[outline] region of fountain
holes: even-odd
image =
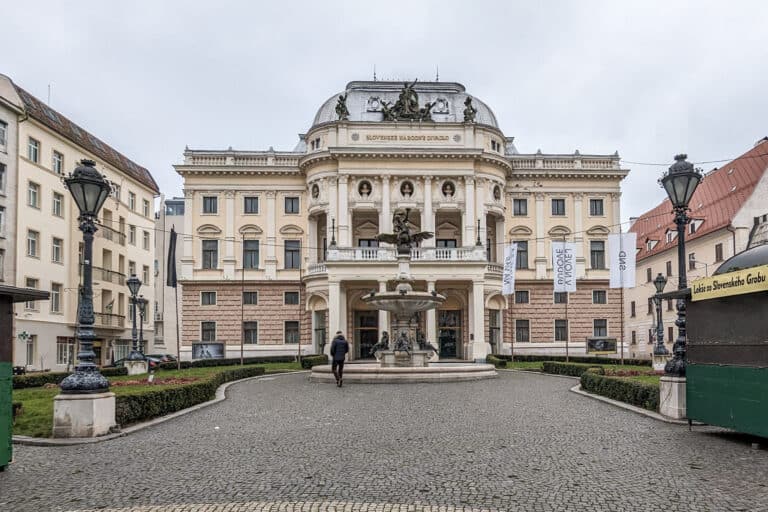
[[[381,341],[372,348],[378,363],[358,363],[346,365],[344,373],[344,381],[370,382],[422,382],[472,380],[497,376],[495,368],[488,364],[448,363],[432,363],[438,351],[411,322],[414,315],[440,306],[447,299],[435,291],[413,291],[414,280],[410,272],[411,250],[414,245],[433,236],[431,232],[411,233],[408,217],[411,209],[394,212],[393,221],[394,233],[377,235],[379,241],[396,245],[398,268],[396,279],[397,284],[394,291],[372,292],[361,299],[377,309],[392,313],[393,340],[384,331]],[[332,382],[334,378],[327,364],[312,368],[311,381]]]

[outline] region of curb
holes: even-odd
[[[581,378],[572,376],[555,374],[547,373],[540,371],[535,371],[515,369],[497,368],[496,371],[502,371],[520,373],[529,374],[560,378],[581,380],[579,379]]]
[[[193,412],[220,402],[226,399],[226,391],[229,386],[248,381],[274,377],[295,374],[309,373],[309,370],[264,374],[224,383],[217,388],[214,399],[175,412],[127,427],[118,432],[93,438],[62,439],[46,438],[39,438],[24,436],[12,436],[13,444],[32,446],[68,446],[97,443],[107,441],[126,436],[133,433]]]
[[[672,424],[689,426],[689,420],[678,420],[666,417],[658,413],[629,404],[611,399],[603,396],[590,393],[581,389],[581,385],[580,384],[571,388],[570,391],[577,394],[610,404],[623,409],[663,422]],[[692,425],[704,425],[701,423],[693,422]]]

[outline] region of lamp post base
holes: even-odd
[[[86,370],[78,369],[73,373],[66,377],[59,385],[63,394],[93,394],[106,393],[109,388],[109,381],[99,372],[97,367],[93,366]]]
[[[670,359],[670,354],[658,354],[654,353],[652,357],[652,364],[654,371],[664,371],[665,367],[667,363]]]
[[[134,375],[146,374],[148,371],[148,366],[147,361],[143,360],[126,360],[124,363],[124,367],[127,368],[129,376]]]
[[[54,399],[54,415],[53,438],[79,438],[96,437],[108,434],[111,428],[116,426],[115,411],[115,393],[108,392],[106,393],[78,394],[59,394]]]
[[[687,414],[686,397],[686,378],[664,375],[660,380],[660,399],[659,412],[663,415],[675,419],[685,419]]]

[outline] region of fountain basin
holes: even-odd
[[[471,381],[498,377],[495,367],[490,364],[456,363],[430,363],[430,366],[422,367],[384,367],[376,363],[349,363],[345,365],[343,377],[344,383],[360,383],[367,384],[390,383],[437,383]],[[313,366],[310,376],[310,381],[323,383],[336,383],[330,365]]]
[[[434,309],[441,305],[447,299],[444,296],[427,292],[418,292],[410,291],[404,294],[395,291],[391,292],[379,292],[373,295],[366,296],[362,298],[364,302],[373,306],[378,309],[388,311],[400,316],[408,317],[418,312]]]

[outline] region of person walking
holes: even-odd
[[[332,370],[338,387],[342,387],[343,379],[343,369],[346,355],[349,351],[349,343],[344,337],[341,331],[337,331],[331,345],[330,352],[332,359]]]

